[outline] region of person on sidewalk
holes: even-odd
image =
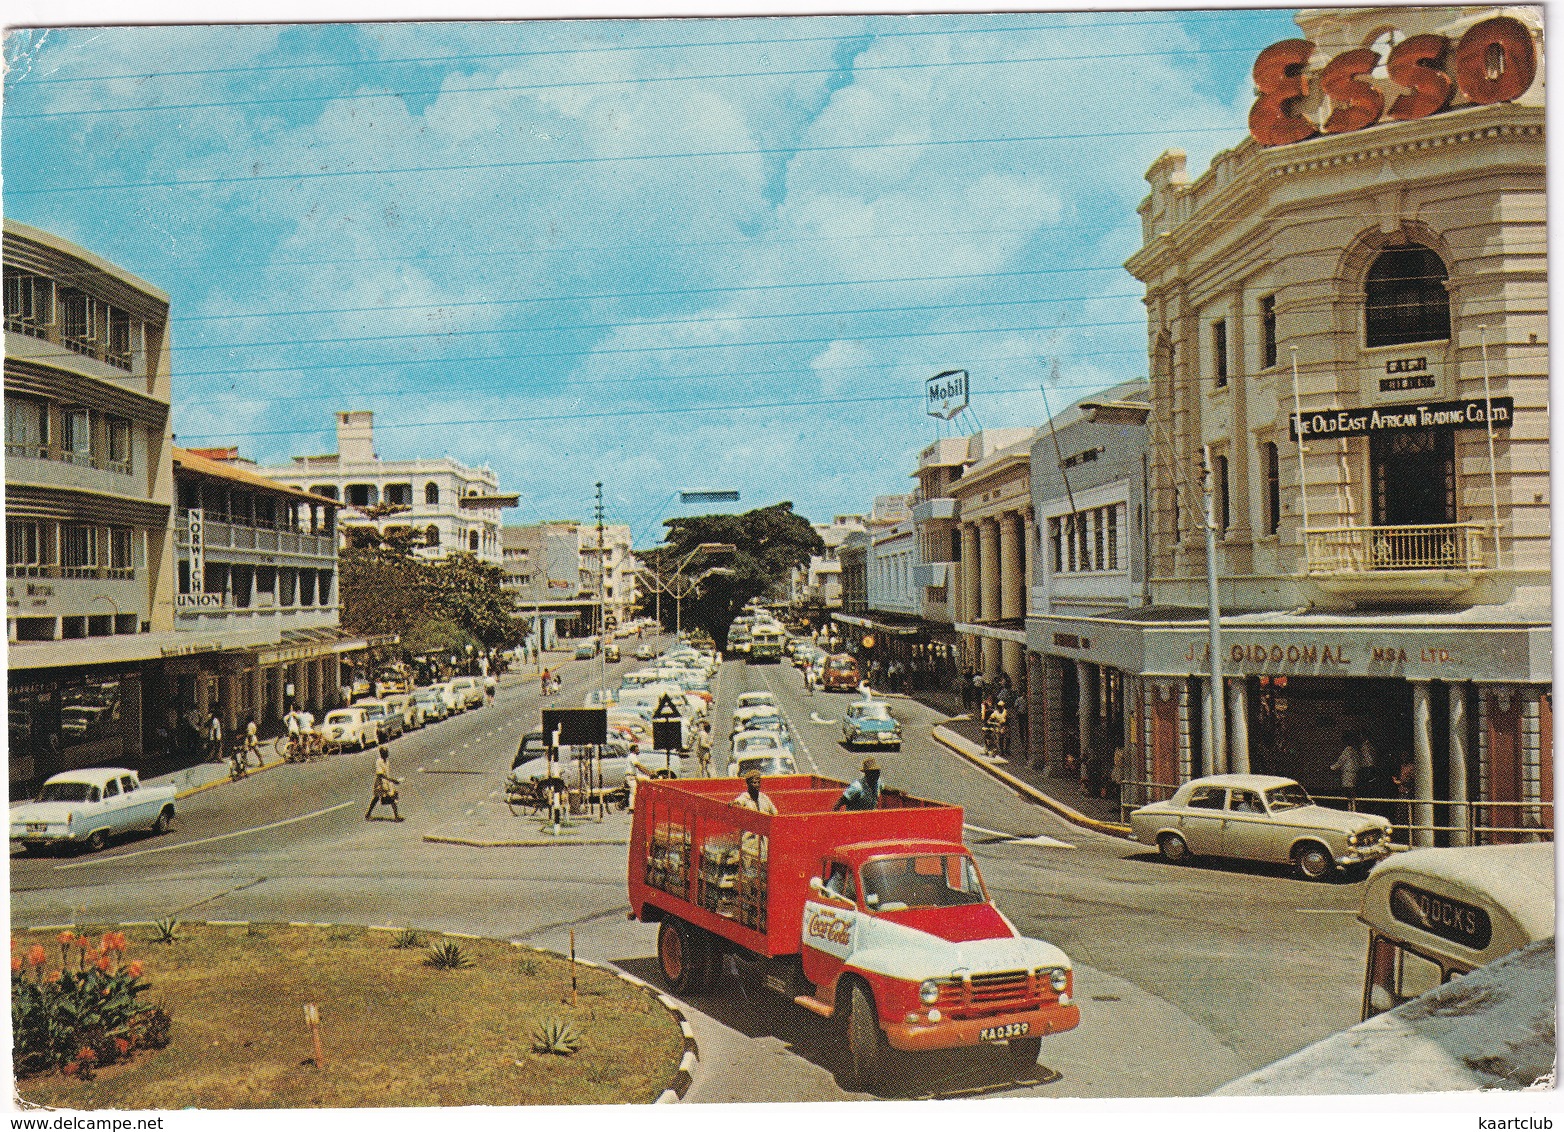
[[[389,764],[389,750],[382,743],[377,750],[377,754],[373,792],[370,804],[364,819],[369,821],[377,805],[382,804],[390,805],[393,815],[393,821],[402,822],[397,805],[398,792],[397,787],[402,780],[392,776]]]
[[[1337,760],[1331,765],[1330,770],[1339,772],[1342,791],[1351,804],[1356,802],[1359,772],[1362,768],[1361,755],[1356,744],[1357,732],[1347,732],[1344,736],[1344,746]]]
[[[251,717],[247,719],[243,742],[244,759],[248,762],[252,760],[257,767],[262,766],[262,758],[259,747],[258,731],[255,719]]]
[[[497,677],[491,674],[486,676],[484,680],[484,688],[487,705],[492,707],[495,702],[497,694]]]
[[[880,793],[880,767],[873,757],[863,760],[861,777],[855,780],[847,786],[832,807],[833,811],[844,809],[852,811],[877,809]]]
[[[713,744],[710,721],[703,718],[696,733],[694,746],[701,777],[710,777],[710,766]]]

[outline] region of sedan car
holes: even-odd
[[[768,706],[775,709],[777,705],[775,695],[769,691],[748,691],[739,694],[735,702],[735,710],[758,706]]]
[[[749,758],[791,756],[791,749],[780,736],[772,732],[762,731],[742,732],[733,738],[729,766],[729,776],[735,776],[738,764]]]
[[[335,709],[328,713],[318,730],[327,747],[339,749],[350,746],[362,751],[379,742],[379,730],[377,724],[361,706]]]
[[[888,705],[880,701],[862,701],[849,705],[843,720],[843,743],[850,748],[865,746],[886,746],[900,751],[902,739],[900,725],[891,713]]]
[[[442,720],[449,715],[449,709],[444,698],[437,688],[419,688],[412,693],[411,702],[419,712],[423,721],[428,722]]]
[[[768,753],[749,755],[731,760],[728,767],[728,777],[747,778],[752,772],[767,776],[799,773],[792,753],[784,751],[774,751]]]
[[[36,799],[10,808],[10,839],[20,843],[24,852],[35,853],[51,846],[84,847],[95,851],[106,847],[111,836],[133,829],[148,829],[160,834],[168,831],[175,817],[175,788],[171,786],[143,786],[136,771],[115,767],[77,769],[57,774],[45,780]]]
[[[655,649],[649,644],[643,644],[634,651],[634,659],[641,661],[648,661],[654,659],[656,655]]]
[[[1390,822],[1378,815],[1341,811],[1314,804],[1298,782],[1277,776],[1230,774],[1196,779],[1183,784],[1171,798],[1135,809],[1129,816],[1134,835],[1143,844],[1156,846],[1167,861],[1182,862],[1196,856],[1214,856],[1291,864],[1303,879],[1323,880],[1338,868],[1366,867],[1390,854]]]
[[[379,739],[384,741],[401,736],[405,730],[405,722],[403,714],[384,700],[366,699],[356,702],[354,707],[363,709],[367,717],[375,722]]]

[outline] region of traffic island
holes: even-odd
[[[651,988],[591,964],[499,941],[402,929],[303,924],[216,923],[170,924],[120,927],[148,986],[144,998],[170,1018],[166,1048],[141,1050],[93,1072],[78,1065],[16,1081],[23,1104],[84,1110],[136,1110],[653,1103],[689,1086],[688,1029]],[[13,954],[56,948],[59,926],[13,934]]]

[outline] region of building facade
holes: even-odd
[[[639,564],[633,552],[629,525],[604,524],[600,551],[596,525],[567,521],[504,527],[502,537],[506,589],[517,595],[517,613],[543,648],[551,648],[561,637],[576,637],[623,625],[634,619],[641,591],[638,582]]]
[[[294,457],[290,464],[257,468],[268,479],[343,503],[339,524],[343,529],[370,526],[383,531],[399,528],[411,530],[418,538],[415,554],[436,559],[454,551],[467,552],[492,565],[502,565],[501,510],[516,506],[517,495],[500,493],[495,473],[486,467],[469,467],[450,457],[396,461],[381,460],[374,448],[372,411],[344,411],[336,413],[337,451],[331,454]]]
[[[13,792],[60,770],[106,762],[137,766],[147,744],[146,668],[169,642],[174,624],[174,553],[169,519],[174,492],[171,457],[169,299],[162,291],[66,240],[8,219],[4,225],[6,480],[9,708],[9,769]]]
[[[1288,774],[1327,799],[1353,792],[1333,766],[1346,746],[1373,754],[1355,792],[1388,792],[1387,769],[1411,768],[1409,820],[1415,845],[1512,838],[1522,829],[1552,828],[1551,634],[1544,109],[1540,12],[1531,8],[1304,9],[1297,18],[1305,40],[1278,46],[1314,85],[1326,63],[1352,49],[1424,53],[1430,95],[1415,100],[1376,71],[1362,77],[1355,113],[1322,121],[1312,106],[1261,100],[1251,121],[1256,132],[1191,182],[1182,152],[1168,151],[1148,170],[1142,247],[1126,265],[1145,286],[1151,371],[1152,609],[1138,620],[1081,619],[1079,659],[1136,672],[1137,725],[1124,736],[1136,780],[1163,785],[1226,768]],[[1216,533],[1222,683],[1215,687],[1205,620],[1205,488]]]

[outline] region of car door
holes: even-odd
[[[105,828],[114,833],[122,832],[129,828],[129,820],[131,799],[122,792],[118,778],[110,777],[103,783],[101,804],[98,808],[98,815],[92,824],[97,828]]]
[[[820,889],[812,892],[804,907],[803,914],[801,960],[805,976],[821,991],[821,997],[827,1001],[855,944],[858,931],[857,887],[853,868],[840,860],[827,860],[822,872],[823,883]]]
[[[133,774],[121,775],[119,781],[124,805],[124,814],[125,828],[141,829],[152,825],[157,815],[157,802],[155,798],[141,791],[138,779]]]
[[[1278,859],[1276,825],[1267,812],[1260,794],[1257,790],[1234,788],[1229,791],[1229,798],[1223,824],[1223,856],[1271,862]]]
[[[1192,790],[1185,807],[1179,814],[1180,831],[1191,852],[1197,854],[1220,855],[1222,851],[1222,833],[1227,791],[1223,786],[1200,786]]]

